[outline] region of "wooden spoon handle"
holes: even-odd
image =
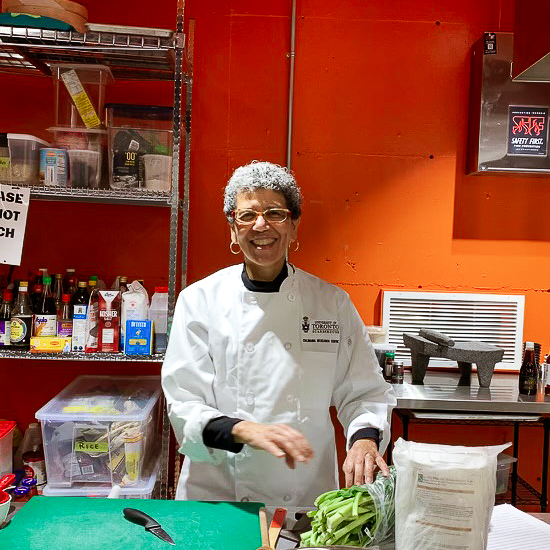
[[[259,508],[259,515],[260,529],[261,535],[262,547],[270,547],[269,543],[269,539],[267,521],[266,511],[264,507]]]

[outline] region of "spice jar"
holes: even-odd
[[[392,382],[392,383],[397,384],[401,384],[403,383],[404,375],[404,366],[402,361],[394,361],[393,365]]]

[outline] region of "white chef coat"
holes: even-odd
[[[380,453],[384,452],[390,437],[389,426],[391,410],[397,403],[391,385],[385,382],[364,324],[346,292],[289,264],[289,275],[282,283],[279,292],[262,293],[247,290],[240,277],[244,267],[240,264],[223,269],[185,288],[179,296],[162,371],[162,383],[173,428],[185,458],[177,489],[176,499],[247,501],[258,501],[274,505],[311,506],[318,494],[338,487],[337,457],[329,407],[335,405],[348,440],[359,428],[372,427],[381,430]],[[245,445],[240,453],[205,447],[202,435],[207,422],[222,415],[263,423],[284,423],[303,433],[313,447],[314,457],[309,464],[298,463],[294,470],[288,468],[284,460]]]

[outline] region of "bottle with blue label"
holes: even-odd
[[[0,350],[7,350],[10,346],[10,332],[11,310],[11,290],[4,290],[3,295],[3,300],[0,306]]]

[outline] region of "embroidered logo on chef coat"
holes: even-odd
[[[340,328],[337,320],[329,319],[322,320],[318,319],[312,319],[304,315],[301,326],[302,332],[301,342],[303,351],[336,351],[338,345],[340,341]]]

